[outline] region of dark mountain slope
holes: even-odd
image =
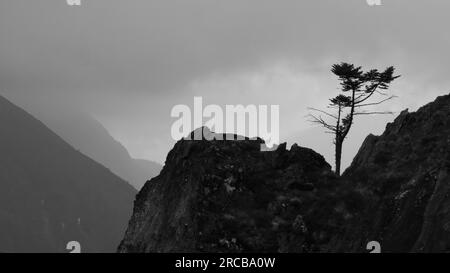
[[[360,193],[365,201],[355,222],[349,223],[346,233],[347,237],[342,238],[336,248],[344,250],[355,251],[359,249],[369,240],[376,240],[380,242],[385,252],[439,252],[450,251],[450,95],[437,98],[435,102],[428,104],[414,113],[402,112],[394,122],[388,125],[384,134],[378,137],[372,135],[367,138],[349,169],[344,173],[343,177],[352,189]]]
[[[41,110],[39,115],[48,126],[70,144],[81,152],[108,168],[114,173],[123,179],[127,181],[137,189],[141,189],[145,182],[158,174],[163,167],[156,162],[140,159],[136,159],[132,158],[124,146],[113,138],[105,128],[97,121],[91,117],[80,113],[68,112],[62,115],[61,113],[56,114],[50,110]]]
[[[40,122],[5,99],[0,97],[0,252],[63,252],[68,241],[80,241],[83,252],[113,251],[122,237],[131,212],[135,190],[124,181],[99,164],[75,150]]]

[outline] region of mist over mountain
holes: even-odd
[[[76,150],[38,120],[0,96],[0,252],[66,252],[66,244],[70,241],[77,241],[81,244],[82,252],[110,252],[114,250],[123,234],[132,211],[132,202],[136,192],[133,187],[100,164]]]
[[[159,1],[85,0],[81,7],[69,7],[65,1],[45,0],[38,1],[17,0],[0,2],[0,36],[3,42],[0,51],[0,90],[10,98],[17,96],[30,103],[41,100],[63,107],[73,106],[101,119],[116,139],[120,139],[132,155],[162,162],[175,141],[170,137],[171,109],[176,104],[191,104],[194,96],[202,96],[205,103],[222,105],[230,104],[281,105],[280,133],[284,139],[294,135],[294,130],[307,130],[311,126],[304,118],[306,107],[319,107],[335,93],[336,80],[330,76],[329,67],[337,61],[346,61],[374,68],[395,65],[404,77],[392,87],[393,94],[403,97],[385,109],[397,112],[404,108],[416,109],[422,103],[433,99],[450,85],[448,74],[450,61],[448,31],[450,2],[441,0],[408,0],[384,1],[382,6],[368,6],[366,0],[337,1],[333,0],[266,0],[232,1],[190,0]],[[358,127],[382,132],[371,123],[359,123]],[[359,147],[364,139],[348,139],[350,146]],[[314,146],[328,146],[331,140],[311,141]],[[434,68],[425,71],[424,67]]]
[[[40,116],[48,126],[70,144],[79,151],[105,166],[117,175],[127,181],[138,190],[143,186],[145,182],[158,174],[162,167],[160,164],[149,160],[132,158],[126,148],[112,137],[102,124],[93,118],[86,114],[72,111],[61,114],[56,114],[51,111],[47,112],[42,110]]]

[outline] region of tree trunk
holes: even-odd
[[[335,150],[335,173],[339,176],[340,176],[341,168],[341,163],[342,149],[343,141],[339,140],[341,139],[336,139]]]

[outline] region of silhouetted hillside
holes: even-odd
[[[135,193],[134,188],[98,163],[77,151],[39,121],[21,109],[15,106],[0,96],[0,252],[64,252],[68,241],[80,241],[83,252],[109,252],[114,250],[122,237],[132,210],[132,203]]]
[[[119,252],[190,252],[194,251],[213,252],[260,252],[299,252],[307,249],[311,246],[305,239],[308,231],[304,224],[314,220],[318,215],[330,213],[331,206],[328,210],[318,211],[327,203],[317,201],[321,195],[326,196],[325,188],[336,186],[336,178],[322,156],[309,149],[295,145],[288,151],[285,145],[280,145],[276,151],[260,152],[262,140],[252,141],[196,141],[180,140],[168,155],[165,165],[160,175],[148,182],[139,193],[135,202],[134,213],[129,225],[126,235],[119,248]]]
[[[137,196],[132,217],[125,236],[119,247],[118,252],[361,252],[366,252],[366,244],[371,241],[379,241],[383,252],[445,252],[450,250],[450,94],[439,98],[414,113],[403,112],[393,123],[388,124],[383,135],[368,137],[348,170],[339,178],[334,175],[322,156],[309,149],[293,145],[289,151],[283,143],[274,152],[259,152],[260,141],[194,141],[180,140],[168,155],[165,165],[160,175],[146,183]]]
[[[70,112],[63,115],[41,110],[41,115],[48,126],[76,149],[108,168],[114,173],[122,178],[139,190],[143,186],[146,181],[159,174],[162,166],[156,162],[140,159],[135,159],[131,157],[125,147],[113,138],[105,128],[96,120],[84,114]]]
[[[360,194],[362,201],[357,214],[345,227],[345,231],[333,248],[339,250],[356,251],[362,248],[368,240],[376,240],[380,242],[384,252],[450,252],[450,95],[438,97],[434,102],[420,108],[417,112],[411,113],[403,111],[394,122],[387,125],[386,130],[381,136],[368,136],[354,160],[351,166],[344,174],[344,178],[347,182],[348,186]]]

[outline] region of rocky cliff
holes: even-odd
[[[361,206],[356,217],[347,223],[345,235],[338,238],[332,248],[336,251],[357,251],[363,248],[367,241],[373,240],[380,241],[383,252],[445,252],[450,250],[450,134],[450,95],[437,98],[435,102],[428,104],[414,113],[402,112],[393,123],[387,125],[386,131],[380,136],[368,136],[350,167],[343,175],[344,183],[359,194],[364,201]]]
[[[331,169],[322,156],[309,149],[297,146],[287,150],[285,145],[280,145],[276,151],[260,152],[261,140],[229,141],[196,141],[180,140],[168,155],[165,166],[159,176],[149,181],[139,193],[135,202],[134,213],[124,240],[119,248],[119,252],[188,252],[195,251],[218,252],[262,251],[273,252],[292,252],[303,251],[312,247],[308,239],[309,229],[316,230],[316,226],[306,226],[305,222],[321,224],[317,219],[318,214],[329,214],[331,211],[314,211],[321,205],[312,205],[319,203],[330,209],[325,198],[319,198],[327,187],[333,187],[337,184]]]
[[[194,141],[180,140],[168,155],[164,168],[159,176],[147,182],[135,200],[134,212],[125,236],[119,247],[119,252],[364,252],[368,241],[379,241],[384,252],[431,251],[446,251],[450,242],[450,180],[449,176],[450,118],[450,95],[442,97],[414,113],[403,112],[392,124],[388,124],[386,131],[382,136],[368,136],[350,168],[339,178],[334,175],[322,156],[309,149],[295,145],[288,149],[285,144],[280,145],[276,151],[260,152],[261,140],[229,141]]]

